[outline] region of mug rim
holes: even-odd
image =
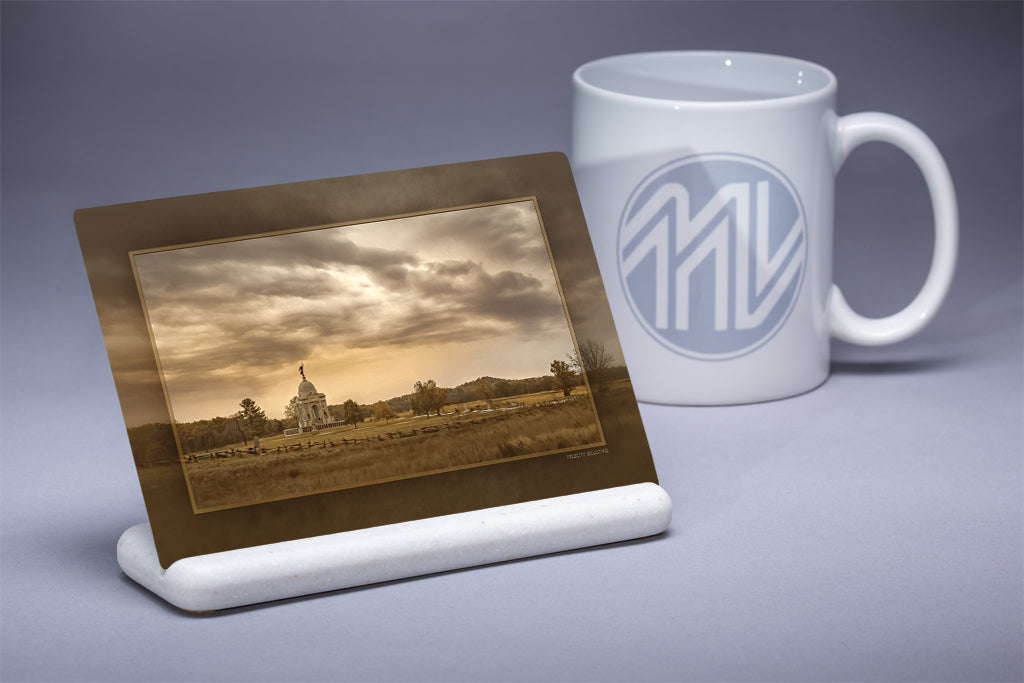
[[[736,109],[771,106],[793,106],[815,101],[835,93],[837,86],[837,78],[829,69],[810,61],[792,57],[768,53],[728,50],[665,50],[657,51],[625,53],[603,57],[584,63],[573,71],[573,82],[577,88],[598,96],[639,104],[670,104],[677,108],[684,107],[705,108],[729,108]],[[587,80],[583,75],[584,71],[595,66],[646,57],[654,59],[663,58],[720,58],[727,61],[732,58],[755,59],[761,62],[771,62],[814,70],[824,76],[826,82],[820,87],[800,93],[732,100],[702,100],[641,95],[622,92],[597,85]]]

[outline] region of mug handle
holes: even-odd
[[[832,335],[841,340],[857,344],[874,346],[894,343],[906,339],[921,330],[935,315],[950,286],[955,268],[958,244],[958,212],[955,194],[949,171],[937,147],[920,129],[902,118],[877,112],[865,112],[840,117],[837,123],[834,167],[836,172],[854,149],[865,142],[878,141],[890,143],[905,152],[919,166],[929,191],[934,217],[935,238],[931,266],[924,285],[908,306],[893,315],[880,318],[866,318],[853,311],[836,285],[832,285],[829,302]]]

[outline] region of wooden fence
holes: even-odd
[[[520,406],[491,415],[479,416],[415,428],[410,431],[383,432],[365,437],[335,437],[318,441],[308,440],[304,443],[296,443],[267,448],[237,448],[186,455],[187,462],[197,462],[271,454],[278,454],[311,450],[320,450],[342,446],[352,446],[397,439],[409,438],[423,434],[438,433],[451,430],[459,430],[482,424],[505,421],[520,416],[536,413],[540,407],[548,407],[578,400],[579,396],[526,406]]]

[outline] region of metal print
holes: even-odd
[[[567,162],[561,154],[544,154],[84,209],[75,213],[76,225],[160,560],[165,567],[181,557],[655,480],[654,468]]]

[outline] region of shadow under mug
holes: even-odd
[[[937,148],[922,131],[901,118],[876,112],[836,115],[836,78],[829,70],[809,62],[780,56],[734,52],[654,52],[610,57],[585,64],[574,72],[572,162],[588,225],[637,397],[646,402],[692,405],[723,405],[771,400],[803,393],[820,385],[829,375],[829,336],[866,346],[894,343],[915,334],[931,320],[948,291],[955,268],[958,234],[956,198],[949,172]],[[920,167],[930,194],[936,224],[931,268],[921,291],[903,310],[885,318],[866,318],[853,311],[832,281],[833,213],[836,174],[851,150],[868,141],[885,141],[903,150]]]

